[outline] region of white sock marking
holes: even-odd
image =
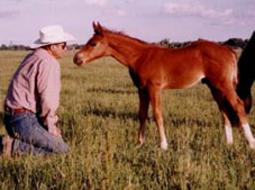
[[[245,124],[241,127],[243,127],[245,136],[248,141],[250,145],[250,147],[254,149],[255,147],[255,139],[254,138],[251,130],[249,124]]]
[[[227,144],[233,144],[233,140],[232,127],[229,125],[225,125],[225,132],[226,136]]]
[[[161,149],[166,150],[168,149],[168,145],[167,141],[162,141],[160,147],[161,145]]]

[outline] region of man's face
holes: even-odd
[[[67,45],[66,42],[62,42],[64,43],[52,44],[50,49],[52,53],[52,55],[58,59],[62,58],[67,49]]]

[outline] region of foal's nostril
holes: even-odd
[[[76,54],[73,59],[73,62],[76,63],[78,62],[79,58],[80,57]]]
[[[77,54],[76,54],[73,59],[73,62],[78,65],[81,65],[83,61],[82,58],[82,56],[81,56]]]
[[[76,63],[78,58],[77,58],[76,54],[73,58],[73,62]]]

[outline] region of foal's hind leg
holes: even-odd
[[[228,144],[233,144],[233,138],[231,122],[230,121],[228,111],[225,104],[224,103],[224,96],[223,98],[222,93],[212,86],[213,85],[208,84],[209,89],[210,89],[213,96],[213,97],[217,103],[220,111],[221,111],[222,115],[223,122],[224,124],[225,132],[227,143]]]
[[[138,140],[140,144],[140,145],[144,144],[145,140],[145,130],[146,120],[148,116],[149,100],[149,95],[147,89],[140,89],[138,90],[139,96],[139,116],[140,126],[138,134]]]
[[[251,148],[255,149],[255,140],[252,133],[249,125],[248,122],[245,111],[243,102],[241,100],[237,95],[234,89],[235,88],[222,88],[223,95],[224,95],[226,99],[229,103],[237,115],[239,119],[240,124],[244,131],[245,136],[248,141]]]
[[[167,141],[163,124],[162,110],[161,105],[161,101],[160,88],[156,86],[151,86],[149,89],[150,101],[151,101],[153,113],[156,124],[159,131],[160,137],[160,147],[165,150],[168,148],[168,144]]]

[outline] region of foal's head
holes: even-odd
[[[106,37],[105,34],[104,28],[98,23],[97,24],[93,22],[94,34],[88,41],[75,55],[73,60],[75,64],[79,65],[87,63],[95,59],[103,56],[110,55],[109,45]]]

